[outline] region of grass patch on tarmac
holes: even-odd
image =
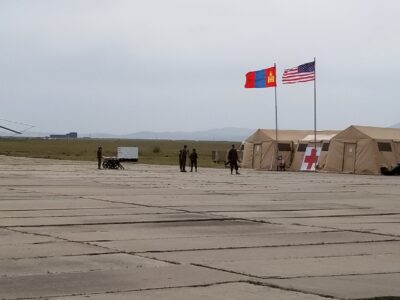
[[[204,167],[218,167],[218,165],[212,162],[212,150],[228,150],[233,142],[201,141],[182,141],[160,140],[140,140],[118,139],[72,139],[68,140],[60,139],[24,138],[0,138],[0,155],[40,158],[58,159],[88,161],[96,161],[97,146],[103,146],[103,156],[116,156],[117,152],[117,147],[126,146],[135,146],[139,147],[139,163],[150,164],[178,165],[178,153],[185,143],[191,149],[195,147],[199,155],[198,165]],[[241,143],[234,143],[239,147]]]

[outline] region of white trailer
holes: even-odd
[[[117,152],[117,159],[120,161],[134,161],[134,162],[138,161],[139,157],[139,152],[138,147],[118,147]]]

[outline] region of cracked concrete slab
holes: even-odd
[[[102,246],[123,251],[137,252],[158,251],[174,251],[198,249],[234,248],[249,247],[283,246],[294,245],[306,245],[330,243],[338,243],[355,242],[392,240],[394,238],[390,238],[383,236],[364,233],[344,232],[319,232],[297,233],[273,234],[264,234],[252,235],[240,234],[240,228],[233,234],[227,231],[219,235],[209,236],[186,236],[183,238],[166,237],[153,239],[150,237],[143,239],[136,239],[120,241],[109,241],[91,242],[91,244]]]
[[[333,227],[337,224],[347,225],[348,224],[373,223],[378,220],[383,223],[392,223],[399,222],[400,217],[397,213],[394,215],[377,214],[374,216],[358,216],[328,217],[306,218],[277,218],[273,221],[282,224],[298,224],[310,226],[314,226],[316,225],[322,227]],[[264,221],[270,220],[268,218],[264,218],[253,218],[257,220]]]
[[[190,287],[143,291],[125,292],[109,294],[100,294],[66,297],[58,297],[54,300],[82,300],[86,299],[93,300],[108,300],[111,298],[117,300],[148,300],[171,299],[178,300],[199,299],[203,300],[207,299],[212,300],[290,300],[317,300],[330,299],[324,297],[292,291],[288,291],[274,288],[246,283],[228,283],[224,284],[221,284],[203,287]]]
[[[161,194],[156,197],[152,195],[143,195],[135,193],[134,197],[130,195],[97,196],[96,198],[106,200],[112,200],[137,204],[158,206],[179,209],[188,209],[191,211],[203,212],[212,211],[232,211],[243,210],[247,211],[270,210],[296,210],[313,209],[368,208],[356,203],[348,203],[341,197],[342,201],[337,200],[338,195],[333,196],[331,192],[323,195],[290,193],[285,193],[283,197],[280,193],[268,193],[263,191],[256,194],[247,193],[243,191],[243,193],[232,193],[228,190],[220,193],[209,191],[205,191],[199,194],[188,191],[184,194]],[[246,201],[242,202],[245,195]],[[154,194],[159,194],[155,190]],[[324,199],[323,203],[320,199]]]
[[[158,266],[151,268],[138,268],[130,270],[119,269],[117,270],[97,270],[82,272],[70,272],[54,274],[40,274],[23,276],[7,277],[0,277],[1,295],[4,299],[33,298],[75,295],[78,294],[109,293],[123,291],[162,288],[166,288],[199,285],[204,285],[227,282],[234,282],[249,279],[244,276],[235,275],[224,272],[189,266],[169,265],[162,267]]]
[[[19,246],[21,247],[25,246],[22,244],[29,244],[36,243],[34,244],[42,243],[46,243],[56,241],[56,239],[52,237],[46,236],[42,236],[34,234],[17,232],[16,231],[4,229],[0,228],[0,246],[7,245],[12,245],[15,247]]]
[[[153,239],[191,238],[198,237],[208,237],[228,235],[229,236],[243,236],[264,235],[277,233],[296,233],[323,232],[336,231],[332,229],[322,229],[314,227],[310,227],[291,225],[268,224],[253,222],[246,220],[226,220],[201,220],[197,222],[171,222],[140,224],[111,224],[103,225],[99,224],[95,225],[77,225],[53,227],[51,226],[14,228],[17,230],[21,230],[25,232],[51,235],[75,241],[120,241],[122,240]]]
[[[76,197],[55,197],[48,195],[44,197],[48,199],[35,199],[34,197],[28,200],[12,200],[2,199],[0,211],[11,210],[36,210],[41,209],[45,210],[54,209],[74,209],[79,208],[86,209],[103,208],[126,207],[130,207],[129,204],[120,203],[118,204],[107,202],[89,199],[80,199]]]
[[[267,259],[254,261],[250,264],[248,261],[243,262],[237,261],[213,263],[213,268],[221,270],[231,271],[242,274],[249,274],[263,278],[273,277],[280,278],[309,277],[349,275],[369,274],[380,273],[400,273],[400,254],[379,254],[377,255],[360,255],[333,257],[301,258]]]
[[[171,209],[189,210],[193,212],[203,212],[218,213],[229,212],[248,213],[265,212],[270,214],[275,217],[275,214],[279,212],[283,214],[294,214],[296,217],[298,212],[306,214],[307,212],[314,214],[320,212],[323,214],[337,213],[342,212],[346,213],[354,210],[362,212],[370,209],[367,207],[354,207],[346,204],[328,203],[330,202],[324,203],[306,203],[302,202],[301,204],[289,202],[283,203],[280,200],[278,204],[276,200],[264,200],[257,203],[250,203],[245,205],[242,203],[237,203],[232,206],[233,199],[229,201],[229,205],[217,204],[212,203],[200,205],[190,205],[189,202],[186,206],[181,205],[175,206],[171,205],[165,206]],[[215,202],[213,198],[211,202]]]
[[[397,299],[400,294],[400,273],[390,273],[386,274],[373,274],[327,277],[300,278],[276,280],[268,280],[269,283],[276,284],[283,288],[298,289],[312,293],[325,293],[341,299],[370,299],[387,297],[387,299]]]
[[[329,227],[334,228],[341,230],[346,230],[361,231],[374,233],[379,234],[396,237],[396,238],[400,237],[400,220],[394,222],[381,222],[379,221],[366,223],[346,224],[330,224]]]
[[[234,212],[215,212],[216,215],[238,218],[246,217],[245,218],[264,220],[270,220],[284,218],[299,219],[300,223],[304,220],[311,221],[315,220],[319,221],[321,219],[328,220],[328,218],[336,218],[332,221],[338,224],[337,218],[350,218],[361,217],[392,216],[399,219],[400,214],[400,210],[396,211],[390,210],[379,210],[367,208],[349,208],[345,209],[321,209],[285,211],[256,211]]]
[[[168,222],[172,221],[176,222],[200,220],[224,219],[228,219],[228,217],[215,216],[193,213],[173,212],[175,213],[153,214],[139,214],[117,215],[101,215],[62,217],[47,217],[25,218],[0,218],[0,226],[7,227],[21,227],[44,226],[52,226],[59,225],[63,226],[74,225],[97,224],[122,224],[150,222]]]
[[[217,267],[213,264],[237,263],[246,266],[256,265],[261,261],[281,259],[319,258],[330,257],[347,257],[386,254],[396,254],[400,255],[400,241],[384,242],[369,242],[309,245],[283,246],[242,249],[238,248],[234,249],[199,250],[178,252],[179,251],[169,252],[149,252],[141,255],[154,258],[161,260],[177,262],[184,264],[200,264],[212,267]]]
[[[120,253],[113,253],[105,254],[99,253],[95,255],[85,255],[83,254],[71,256],[62,256],[27,258],[15,260],[1,260],[0,278],[3,277],[15,277],[33,275],[41,275],[52,274],[69,273],[86,272],[104,270],[130,270],[130,269],[138,271],[144,268],[155,268],[168,266],[168,263],[158,261],[142,257]]]
[[[226,169],[199,169],[198,174],[181,174],[175,166],[151,166],[126,164],[123,171],[97,170],[94,163],[6,157],[0,156],[0,297],[5,299],[58,297],[73,299],[122,299],[276,299],[321,299],[320,295],[346,299],[386,296],[399,296],[400,237],[398,231],[400,206],[398,178],[389,177],[307,173],[243,171],[241,176],[230,176]]]
[[[127,206],[123,205],[118,207],[104,208],[81,208],[59,209],[41,209],[37,208],[32,210],[27,209],[21,210],[6,210],[0,211],[0,219],[5,218],[33,218],[54,217],[52,218],[61,217],[93,216],[102,216],[125,215],[157,214],[169,213],[173,210],[166,208],[148,207],[144,207],[132,205]]]
[[[92,245],[86,244],[67,241],[55,241],[57,242],[34,243],[28,243],[19,246],[15,244],[0,245],[0,266],[2,266],[1,259],[12,259],[12,260],[25,258],[46,257],[56,256],[79,255],[96,254],[110,252],[110,250],[99,247]]]

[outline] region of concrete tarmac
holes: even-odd
[[[244,299],[248,300],[283,299],[372,299],[378,297],[400,297],[400,177],[393,177],[314,173],[270,172],[241,169],[241,175],[231,175],[228,169],[200,169],[197,173],[180,173],[178,166],[161,166],[134,164],[124,164],[126,170],[96,170],[96,163],[8,157],[0,155],[0,299],[94,299],[99,300],[118,299]]]

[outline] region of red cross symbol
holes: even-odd
[[[310,170],[313,164],[317,162],[318,160],[318,156],[315,154],[317,153],[315,148],[313,148],[312,150],[311,148],[311,152],[310,156],[306,156],[304,159],[304,163],[307,163],[307,170]]]

